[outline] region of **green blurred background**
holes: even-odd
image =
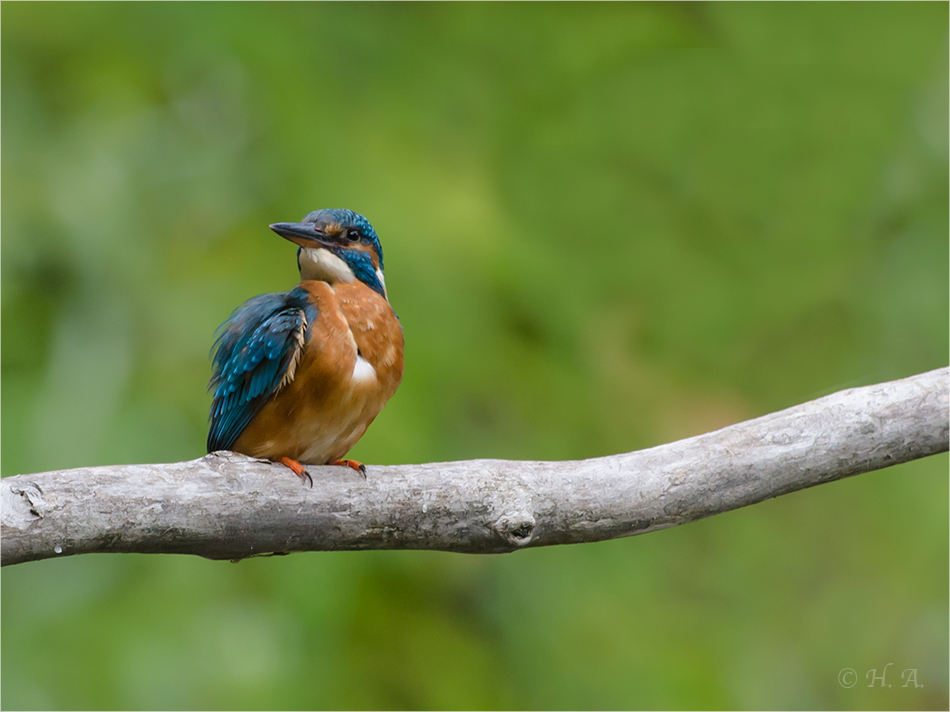
[[[405,328],[407,369],[403,386],[352,455],[368,463],[407,463],[470,458],[567,459],[629,451],[693,435],[850,387],[903,377],[948,364],[948,4],[859,4],[86,4],[4,3],[2,9],[2,475],[76,466],[187,460],[204,454],[212,333],[236,305],[255,294],[289,289],[297,280],[293,248],[266,228],[323,207],[349,207],[367,215],[384,241],[389,293]],[[809,490],[684,527],[619,541],[481,557],[425,552],[312,553],[232,564],[177,556],[87,556],[19,565],[2,571],[3,708],[948,708],[948,460],[945,455]],[[890,688],[868,688],[864,673],[887,665]],[[851,690],[837,683],[843,667],[859,675]],[[921,687],[902,687],[901,671],[913,668]]]

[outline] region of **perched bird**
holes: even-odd
[[[214,347],[213,374],[208,387],[213,393],[207,451],[228,450],[279,462],[313,483],[304,465],[347,465],[366,475],[360,462],[341,459],[356,443],[399,386],[402,378],[404,338],[401,325],[389,302],[384,278],[382,249],[375,231],[365,217],[347,209],[326,209],[309,213],[300,223],[278,223],[269,226],[273,231],[298,245],[297,260],[302,282],[291,291],[254,297],[236,309],[220,329]]]

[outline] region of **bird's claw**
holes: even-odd
[[[334,460],[329,463],[330,465],[339,466],[346,466],[360,473],[365,480],[366,478],[366,468],[361,462],[347,459],[337,459],[339,460]]]
[[[306,478],[311,489],[313,486],[313,481],[311,476],[307,470],[299,461],[286,457],[282,457],[278,459],[279,463],[284,465],[293,471],[296,475],[302,479]]]

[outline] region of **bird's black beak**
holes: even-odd
[[[323,245],[329,244],[326,235],[315,227],[313,223],[277,223],[268,226],[275,232],[285,238],[303,247],[309,247],[316,243]]]

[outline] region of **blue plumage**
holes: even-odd
[[[337,255],[343,259],[354,273],[354,276],[386,299],[386,294],[383,286],[380,282],[377,276],[376,271],[371,258],[367,253],[353,250],[348,251],[340,249],[334,251]]]
[[[213,374],[209,387],[213,392],[210,430],[207,443],[209,452],[230,449],[241,433],[270,397],[276,393],[290,366],[310,336],[310,329],[317,317],[317,311],[305,289],[298,287],[288,292],[261,295],[249,300],[239,307],[221,327],[214,347]]]

